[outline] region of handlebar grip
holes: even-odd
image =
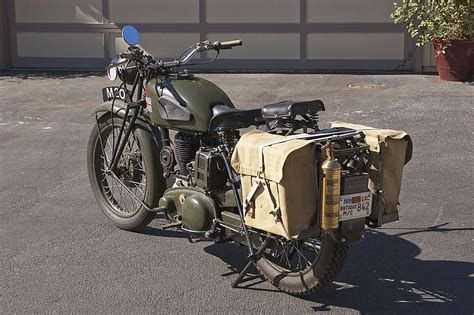
[[[171,68],[180,66],[181,64],[180,62],[176,60],[172,61],[164,61],[160,60],[159,63],[160,66],[164,68]]]
[[[242,40],[234,40],[230,41],[220,42],[220,49],[230,49],[235,46],[241,46],[243,44]]]

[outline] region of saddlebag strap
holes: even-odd
[[[260,180],[257,178],[255,183],[252,186],[248,194],[243,203],[244,211],[244,215],[248,215],[246,214],[249,213],[251,204],[253,203],[252,199],[253,201],[254,196],[261,184]]]
[[[278,197],[279,193],[278,189],[278,185],[276,185],[277,193],[277,198],[272,198],[270,190],[268,183],[265,179],[262,179],[261,182],[270,202],[273,206],[273,209],[268,213],[272,215],[273,215],[276,224],[283,236],[289,240],[293,238],[289,235],[289,234],[284,225],[281,218],[281,212],[280,208],[278,204],[275,205],[275,202],[278,203]]]
[[[271,142],[264,144],[258,147],[259,166],[260,172],[264,173],[264,167],[265,169],[264,162],[264,156],[263,152],[264,148],[272,145],[286,142],[292,140],[292,138],[288,137],[287,138]]]
[[[273,209],[268,212],[274,217],[275,223],[280,230],[281,234],[288,239],[292,239],[288,232],[284,226],[281,217],[281,213],[279,205],[275,205],[274,198],[272,198],[269,186],[266,180],[261,178],[257,177],[254,184],[253,184],[249,193],[245,199],[243,203],[244,211],[244,215],[250,214],[251,205],[257,191],[259,187],[262,187],[267,196],[270,203]],[[278,193],[278,184],[277,186],[277,195]]]

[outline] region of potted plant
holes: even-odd
[[[472,81],[474,78],[474,38],[473,34],[474,20],[474,0],[402,0],[394,5],[394,9],[391,16],[395,23],[404,24],[412,38],[417,38],[416,46],[421,46],[429,42],[433,43],[438,71],[441,80],[460,81]]]

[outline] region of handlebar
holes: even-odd
[[[242,40],[234,40],[221,42],[217,41],[212,43],[208,40],[200,42],[187,49],[179,59],[171,61],[155,61],[152,56],[144,55],[143,50],[136,46],[130,46],[129,51],[121,53],[119,56],[124,60],[116,64],[111,64],[106,68],[112,68],[129,62],[130,61],[138,61],[145,65],[157,67],[164,69],[176,68],[187,64],[196,53],[205,51],[214,50],[218,52],[222,49],[231,49],[236,46],[240,46],[243,44]]]
[[[184,54],[177,60],[167,62],[161,61],[159,63],[162,68],[172,68],[182,66],[188,63],[195,54],[204,51],[214,50],[218,51],[222,49],[231,49],[235,46],[240,46],[243,44],[242,40],[235,40],[222,42],[216,41],[212,43],[207,40],[202,42],[197,43],[191,50],[191,48],[184,52]]]

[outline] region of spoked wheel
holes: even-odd
[[[137,230],[145,226],[154,218],[155,214],[146,210],[142,203],[150,207],[157,207],[161,192],[166,188],[160,167],[155,160],[157,148],[153,146],[153,141],[151,134],[139,126],[135,126],[127,141],[123,152],[119,159],[116,173],[111,173],[108,169],[112,159],[113,149],[117,141],[122,119],[116,118],[112,119],[108,114],[104,116],[109,116],[93,128],[89,141],[88,150],[88,168],[90,181],[95,197],[103,211],[118,227],[129,230]]]
[[[343,264],[347,250],[347,246],[334,241],[329,235],[325,235],[322,239],[309,238],[296,241],[280,238],[271,240],[267,249],[257,262],[257,267],[264,277],[280,290],[291,294],[300,295],[311,293],[321,289],[332,282],[339,272]]]

